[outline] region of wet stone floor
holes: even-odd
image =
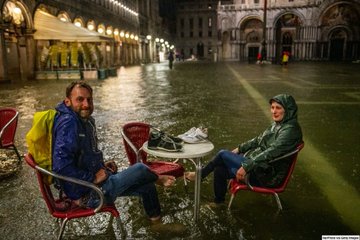
[[[270,124],[268,99],[279,93],[288,93],[294,96],[299,106],[299,121],[303,129],[305,147],[300,154],[291,180],[285,192],[280,195],[284,209],[278,213],[276,203],[272,197],[248,192],[239,192],[230,211],[225,205],[215,208],[210,205],[212,198],[212,176],[202,182],[200,216],[197,225],[192,220],[194,184],[190,183],[186,188],[180,178],[172,188],[158,188],[163,214],[162,225],[153,225],[146,219],[138,198],[121,197],[115,202],[121,214],[122,231],[114,222],[109,224],[109,216],[104,214],[80,220],[70,221],[65,231],[64,239],[266,239],[321,239],[321,235],[358,235],[360,231],[359,188],[360,154],[359,150],[360,128],[360,65],[348,63],[290,63],[286,68],[279,65],[260,65],[240,63],[176,62],[171,71],[166,63],[120,68],[117,76],[103,80],[89,80],[94,89],[95,118],[97,122],[99,141],[106,160],[114,159],[120,168],[128,165],[120,133],[121,126],[130,121],[145,121],[175,135],[182,133],[194,126],[206,126],[209,131],[209,138],[215,145],[214,151],[202,160],[204,164],[220,149],[234,149],[239,143],[255,136]],[[0,181],[0,239],[56,239],[58,228],[57,221],[50,216],[40,194],[34,172],[23,163],[15,174]],[[0,107],[15,107],[20,113],[16,142],[21,153],[26,153],[25,136],[32,124],[32,117],[35,112],[52,108],[64,98],[65,88],[71,80],[45,80],[0,84]],[[0,151],[1,161],[11,161],[15,156]],[[189,161],[183,164],[188,171],[194,169]]]

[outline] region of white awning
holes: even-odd
[[[108,41],[112,41],[113,38],[102,35],[94,31],[91,31],[85,28],[76,26],[72,23],[68,22],[64,22],[60,20],[56,17],[50,14],[40,10],[37,10],[34,17],[35,27],[34,39],[39,40],[58,40],[66,42],[91,42]]]

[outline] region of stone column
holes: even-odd
[[[7,28],[1,24],[0,27],[0,82],[6,81],[7,79],[7,67],[6,69],[7,64],[6,57],[6,49],[4,35],[4,30]]]
[[[27,80],[35,79],[36,57],[36,50],[35,41],[33,37],[34,30],[32,29],[26,29],[24,34],[26,45],[26,70],[24,66],[24,69]]]

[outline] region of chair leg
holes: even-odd
[[[123,227],[123,223],[122,225],[120,217],[117,217],[116,220],[116,224],[118,229],[120,233],[121,238],[119,239],[126,239],[126,234],[125,234],[126,232]]]
[[[63,235],[64,229],[65,231],[65,226],[68,220],[67,218],[66,218],[62,220],[60,229],[58,237],[58,240],[61,240]]]
[[[229,211],[232,204],[233,200],[235,196],[234,192],[232,195],[231,193],[231,195],[228,206],[228,209]]]
[[[21,157],[15,145],[13,145],[14,149],[14,151],[15,151],[20,162],[21,162]]]
[[[185,175],[184,173],[183,177],[185,188],[187,185],[187,180],[185,176]]]
[[[281,201],[277,193],[274,193],[274,196],[276,200],[278,207],[280,211],[283,209],[282,206]]]

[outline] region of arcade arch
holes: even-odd
[[[345,60],[354,59],[358,54],[360,46],[355,42],[358,42],[360,37],[360,28],[358,23],[360,22],[360,16],[359,9],[354,8],[351,4],[344,2],[339,2],[341,3],[334,4],[325,9],[321,15],[320,18],[319,28],[321,32],[321,40],[326,43],[322,45],[322,51],[324,56],[333,61],[338,60]]]
[[[4,2],[3,8],[1,10],[2,20],[3,22],[0,34],[0,43],[5,43],[0,46],[1,57],[0,58],[0,79],[13,79],[17,81],[21,81],[26,80],[27,76],[32,74],[33,70],[32,67],[33,61],[31,57],[32,38],[31,34],[33,31],[33,21],[30,12],[25,4],[21,1],[11,1],[9,0]]]
[[[244,46],[244,55],[248,60],[248,61],[252,62],[257,60],[257,56],[261,53],[261,43],[263,39],[263,23],[259,18],[255,17],[249,17],[242,21],[241,25],[240,26],[240,41],[241,43],[245,43]]]
[[[292,58],[299,58],[299,52],[296,51],[295,45],[296,41],[301,38],[300,33],[300,29],[303,25],[303,20],[296,14],[292,12],[284,12],[286,13],[281,13],[275,21],[274,26],[275,26],[274,31],[274,38],[276,44],[275,49],[275,58],[280,61],[283,52],[289,52]]]

